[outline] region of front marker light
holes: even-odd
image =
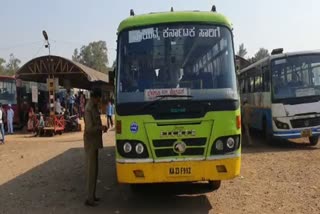
[[[227,143],[226,144],[229,149],[233,149],[235,146],[235,140],[231,137],[230,136],[227,140]]]
[[[124,152],[126,153],[130,153],[132,149],[132,147],[130,143],[128,142],[126,142],[123,147]]]
[[[140,143],[138,143],[135,147],[135,149],[136,153],[140,155],[141,154],[144,152],[144,146]]]
[[[222,151],[224,146],[223,145],[223,141],[219,139],[219,140],[216,141],[215,146],[218,151]]]

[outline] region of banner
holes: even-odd
[[[33,85],[31,89],[32,91],[32,102],[34,103],[38,103],[38,87],[34,85]]]
[[[148,89],[144,91],[145,102],[146,101],[152,101],[159,98],[161,96],[167,96],[169,97],[163,100],[178,99],[187,99],[185,98],[174,97],[170,98],[170,96],[186,96],[190,95],[190,90],[186,88],[169,88],[167,89]]]

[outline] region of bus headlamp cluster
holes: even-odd
[[[117,143],[117,150],[122,157],[129,158],[147,158],[148,156],[148,152],[146,147],[144,143],[140,141],[134,140],[128,140],[124,141],[122,140],[118,140]]]
[[[277,128],[280,129],[289,129],[289,125],[287,123],[281,122],[275,119],[274,121],[276,125]]]
[[[211,152],[212,155],[217,154],[223,154],[235,151],[239,149],[240,145],[240,135],[235,135],[237,136],[229,136],[218,138],[214,143],[212,147]]]

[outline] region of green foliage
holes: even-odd
[[[72,60],[78,62],[96,70],[105,73],[109,72],[108,71],[108,61],[107,46],[105,41],[99,41],[95,42],[91,42],[86,46],[82,46],[80,50],[76,49],[74,51],[72,58]]]
[[[269,52],[268,50],[264,48],[260,48],[256,54],[250,59],[248,60],[252,63],[256,62],[266,57],[270,56]]]
[[[4,65],[6,61],[2,58],[0,58],[0,74],[6,73],[5,72],[5,66]]]
[[[247,53],[247,52],[246,48],[245,48],[243,43],[239,45],[239,49],[237,55],[243,58],[244,58]]]
[[[10,54],[10,56],[9,60],[7,64],[4,64],[7,62],[2,58],[0,58],[0,75],[4,75],[11,76],[15,75],[16,72],[19,68],[19,66],[21,62],[19,59],[14,56],[14,54]]]

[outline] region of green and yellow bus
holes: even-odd
[[[212,11],[208,12],[193,11],[152,13],[143,15],[135,15],[131,10],[131,16],[120,23],[118,32],[116,83],[116,164],[118,183],[137,184],[146,183],[187,182],[208,181],[213,190],[219,188],[222,180],[234,178],[240,174],[241,150],[241,136],[240,102],[236,82],[235,59],[232,30],[232,25],[225,16],[216,12],[214,6]]]

